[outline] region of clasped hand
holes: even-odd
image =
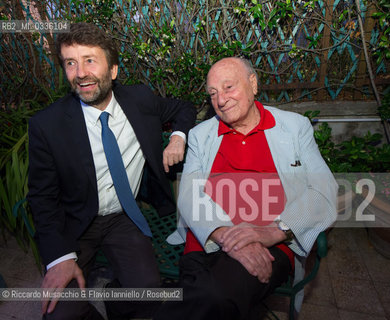
[[[223,249],[227,254],[241,263],[245,267],[248,272],[259,279],[259,281],[264,283],[268,282],[272,272],[272,262],[275,260],[267,248],[283,240],[284,234],[273,225],[265,226],[261,227],[247,223],[242,223],[235,226],[223,228],[220,233],[219,242]]]
[[[257,277],[260,282],[264,283],[268,283],[270,278],[272,274],[272,262],[276,259],[270,254],[269,250],[260,243],[251,243],[242,248],[238,250],[233,250],[226,252],[229,256],[238,261],[243,265],[250,274]]]

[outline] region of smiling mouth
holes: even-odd
[[[227,112],[235,107],[233,106],[235,105],[228,105],[230,106],[225,106],[219,109],[221,112]]]
[[[82,88],[87,88],[96,84],[96,82],[86,82],[84,83],[78,83],[78,85]]]

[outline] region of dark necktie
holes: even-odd
[[[108,125],[108,121],[109,113],[105,112],[101,112],[100,119],[102,126],[102,139],[104,150],[108,165],[115,189],[121,205],[124,210],[131,219],[144,234],[150,237],[152,236],[151,231],[146,220],[136,203],[127,176],[120,150],[115,137]]]

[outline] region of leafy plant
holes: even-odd
[[[379,41],[378,46],[375,50],[374,54],[377,58],[377,64],[379,64],[385,59],[390,59],[390,23],[389,25],[390,17],[390,4],[388,0],[378,0],[376,6],[378,11],[373,14],[373,18],[378,19],[379,25],[382,29],[383,33]]]
[[[32,216],[30,211],[24,200],[27,194],[27,175],[28,169],[27,136],[26,132],[9,151],[7,155],[8,161],[1,167],[0,188],[0,205],[1,211],[0,220],[0,224],[8,230],[16,239],[21,248],[26,252],[30,247],[35,258],[38,268],[40,268],[40,259],[36,244],[33,238],[35,230],[33,225]]]
[[[319,125],[314,132],[314,136],[318,145],[321,154],[332,172],[344,173],[355,172],[390,172],[390,146],[386,144],[381,145],[383,138],[381,134],[372,134],[368,132],[362,137],[353,137],[336,145],[332,140],[332,131],[328,123],[324,122]],[[311,119],[319,115],[319,111],[311,111],[304,114]]]
[[[378,111],[380,118],[384,121],[388,121],[389,118],[390,120],[390,90],[384,97],[382,100],[381,106],[378,107]]]
[[[28,120],[31,116],[47,104],[52,102],[63,96],[64,92],[68,91],[68,84],[63,81],[61,72],[60,76],[59,84],[56,90],[52,90],[42,87],[41,91],[36,100],[24,100],[18,108],[0,109],[0,127],[2,134],[0,138],[0,226],[3,236],[6,230],[14,236],[22,249],[27,251],[30,247],[35,258],[38,268],[40,268],[40,257],[35,243],[33,237],[35,231],[31,212],[29,207],[25,200],[28,190],[27,182],[28,172],[28,136],[27,132]]]
[[[337,156],[336,161],[338,161],[337,168],[341,168],[345,172],[385,172],[390,170],[390,150],[389,145],[385,144],[383,147],[376,146],[382,141],[382,135],[378,134],[372,134],[369,132],[363,137],[354,137],[350,140],[342,142],[341,144],[337,145]]]
[[[36,244],[33,238],[35,230],[33,225],[32,216],[28,206],[25,202],[25,198],[28,190],[27,184],[28,166],[28,146],[27,125],[25,115],[31,112],[23,112],[24,117],[20,118],[18,127],[14,126],[13,130],[8,130],[8,133],[2,137],[2,152],[0,160],[0,225],[4,236],[5,229],[14,236],[21,248],[26,252],[30,247],[35,258],[39,270],[40,268],[40,258]],[[20,115],[24,108],[20,108],[11,116]],[[13,142],[15,143],[8,149],[4,148]],[[21,134],[18,139],[16,134]]]

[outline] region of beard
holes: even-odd
[[[93,106],[98,105],[104,101],[108,96],[112,88],[112,80],[110,72],[107,72],[102,78],[98,78],[94,76],[87,76],[83,78],[76,78],[71,82],[71,86],[72,92],[76,94],[82,102],[83,101],[85,104]],[[80,90],[78,84],[81,83],[86,83],[88,82],[95,82],[98,86],[92,91],[88,92],[84,92]]]

